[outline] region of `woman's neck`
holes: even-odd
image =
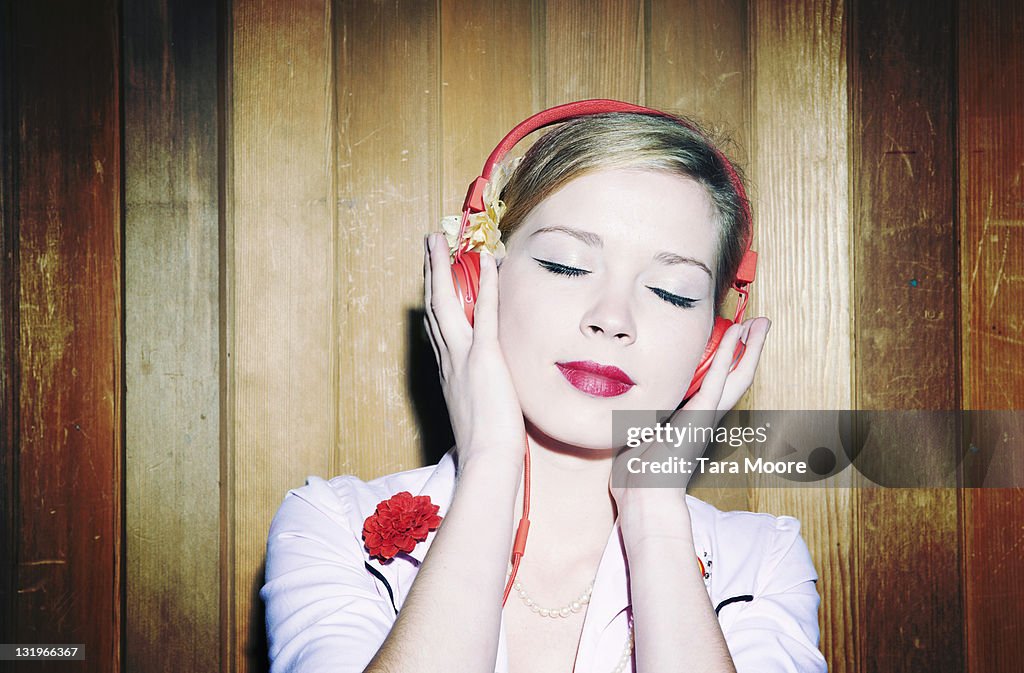
[[[530,528],[524,561],[547,563],[560,559],[564,562],[599,557],[605,546],[615,518],[614,502],[608,488],[608,483],[613,451],[582,449],[553,441],[539,433],[529,432],[531,467],[530,492]],[[522,512],[523,487],[521,483],[515,512]]]

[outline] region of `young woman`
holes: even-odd
[[[816,574],[796,519],[744,512],[724,513],[686,494],[686,475],[671,488],[645,488],[644,477],[621,469],[624,459],[664,457],[666,446],[645,445],[624,453],[613,438],[612,411],[677,409],[705,413],[714,424],[750,386],[769,327],[765,318],[737,322],[726,330],[702,380],[694,376],[712,336],[715,317],[744,260],[752,226],[741,182],[723,154],[691,123],[653,111],[603,112],[607,107],[586,105],[553,115],[572,118],[536,142],[517,166],[493,175],[465,228],[448,226],[425,239],[425,324],[433,347],[456,443],[439,464],[363,482],[353,477],[314,479],[288,494],[271,527],[264,589],[272,671],[405,671],[512,672],[825,671],[818,645]],[[479,250],[479,294],[470,320],[450,271],[453,255]],[[672,455],[693,461],[706,446],[671,447]],[[524,504],[530,508],[528,546],[522,556],[522,537]]]

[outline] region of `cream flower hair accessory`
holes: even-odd
[[[499,223],[506,209],[504,202],[500,200],[501,191],[516,168],[522,162],[522,156],[496,165],[490,179],[484,188],[483,199],[485,207],[483,212],[469,213],[466,228],[460,241],[458,237],[461,221],[461,215],[442,217],[441,226],[448,243],[452,261],[463,240],[467,251],[476,252],[489,251],[499,260],[505,256],[505,248],[501,238]]]

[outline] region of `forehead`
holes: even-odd
[[[515,237],[521,240],[529,238],[540,229],[555,226],[569,227],[596,234],[606,247],[666,250],[677,252],[682,251],[710,262],[717,248],[717,228],[711,201],[706,189],[695,180],[676,174],[660,171],[621,168],[596,171],[573,179],[539,203],[524,220]],[[540,233],[536,238],[565,235]]]

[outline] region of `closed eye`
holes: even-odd
[[[554,274],[572,277],[576,277],[590,274],[592,272],[585,270],[567,266],[544,260],[537,258],[533,258],[544,268]],[[689,298],[676,295],[655,287],[647,286],[656,296],[675,306],[683,308],[691,308],[696,304],[696,300]]]
[[[695,305],[696,300],[676,295],[657,288],[646,286],[659,297],[672,304],[684,308],[691,308]]]
[[[567,266],[536,258],[534,258],[541,266],[552,273],[568,276],[580,276],[592,273],[589,271]]]

